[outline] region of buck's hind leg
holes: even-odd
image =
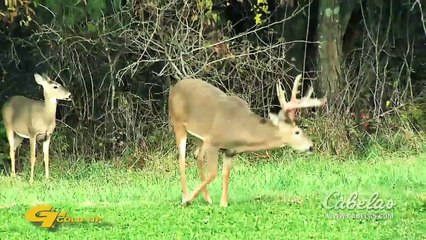
[[[207,155],[207,166],[209,175],[208,176],[185,200],[184,198],[184,203],[188,203],[194,200],[204,188],[216,178],[217,174],[218,163],[218,159],[219,149],[214,147],[209,146],[204,143],[203,146],[204,150]]]
[[[182,203],[185,203],[184,199],[185,200],[187,196],[186,174],[185,170],[186,166],[185,159],[186,147],[187,137],[187,133],[185,128],[184,125],[176,121],[172,121],[173,128],[175,133],[176,143],[178,146],[179,162],[179,166],[181,178],[182,199]]]

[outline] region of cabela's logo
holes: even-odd
[[[379,197],[379,193],[375,192],[368,198],[363,200],[359,198],[358,191],[351,194],[345,199],[343,195],[339,192],[336,191],[327,196],[323,204],[323,207],[330,210],[331,209],[343,210],[344,209],[355,210],[353,209],[360,210],[382,210],[386,209],[388,210],[393,208],[397,205],[393,200],[384,200]]]
[[[98,223],[103,220],[99,217],[77,217],[79,218],[71,217],[67,217],[67,212],[63,211],[57,211],[53,210],[53,206],[48,204],[44,205],[40,205],[33,207],[26,213],[25,218],[29,221],[33,223],[40,224],[41,227],[46,228],[54,228],[57,223],[78,223],[85,222]]]

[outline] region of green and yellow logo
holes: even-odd
[[[36,224],[40,224],[40,227],[45,228],[54,228],[57,223],[81,223],[85,222],[94,223],[98,223],[102,221],[102,218],[98,217],[67,217],[67,212],[63,211],[58,211],[54,210],[52,205],[45,204],[47,205],[40,205],[32,207],[25,215],[25,218],[29,221]]]

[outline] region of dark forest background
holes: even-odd
[[[374,146],[386,151],[404,148],[417,149],[426,125],[425,115],[426,105],[426,4],[418,0],[227,0],[199,0],[195,1],[169,0],[19,0],[7,0],[0,3],[0,106],[11,96],[18,94],[42,100],[42,89],[34,82],[34,72],[45,73],[71,90],[74,98],[73,102],[61,102],[57,113],[58,125],[52,141],[52,151],[58,158],[77,159],[122,159],[143,166],[149,155],[174,151],[174,139],[168,122],[167,99],[169,86],[184,77],[198,77],[212,83],[228,93],[236,94],[245,99],[256,113],[267,116],[268,111],[278,112],[279,106],[274,87],[277,81],[282,81],[289,92],[294,76],[304,73],[304,88],[314,84],[317,96],[328,95],[329,103],[326,109],[301,112],[300,124],[308,129],[321,152],[344,156],[351,154],[364,154]],[[7,159],[7,142],[4,130],[0,124],[0,158]]]

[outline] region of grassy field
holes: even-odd
[[[231,175],[229,207],[225,209],[219,207],[221,188],[221,179],[216,179],[209,188],[213,201],[211,206],[204,203],[201,197],[191,205],[183,208],[180,204],[181,197],[176,155],[160,157],[141,172],[102,163],[90,164],[77,163],[65,165],[58,160],[53,160],[51,169],[52,179],[48,182],[44,181],[43,166],[39,161],[35,186],[28,185],[29,170],[24,170],[24,175],[13,179],[5,175],[0,176],[0,239],[198,239],[251,239],[425,239],[426,168],[426,153],[412,154],[402,152],[388,156],[371,156],[365,159],[340,161],[316,155],[306,156],[277,151],[272,160],[251,161],[244,154],[235,160]],[[354,192],[359,193],[358,200],[368,200],[375,191],[384,202],[392,201],[397,205],[390,209],[379,210],[389,219],[370,219],[349,214],[376,213],[368,210],[326,209],[323,203],[333,191],[341,192],[346,200]],[[23,216],[31,207],[45,202],[67,212],[69,217],[102,217],[101,223],[63,223],[48,231],[27,221]],[[199,182],[194,160],[190,157],[188,174],[190,190]],[[332,219],[338,214],[348,214],[345,219]],[[347,216],[356,216],[352,220]]]

